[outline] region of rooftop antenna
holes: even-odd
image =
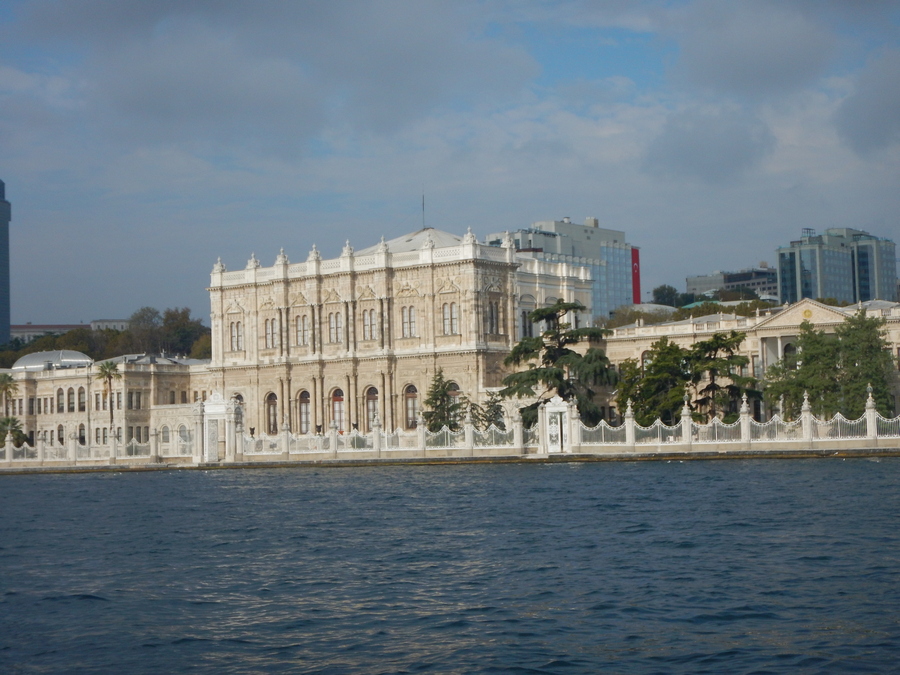
[[[424,185],[423,183],[422,190],[422,228],[425,229],[425,196]]]

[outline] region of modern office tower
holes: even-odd
[[[708,275],[686,277],[686,285],[687,293],[693,293],[698,296],[711,291],[723,289],[727,291],[736,290],[742,288],[753,290],[761,297],[778,295],[777,270],[768,266],[766,262],[761,262],[759,267],[743,269],[735,272],[728,272],[716,271]]]
[[[783,303],[792,303],[804,298],[828,298],[853,303],[876,299],[897,301],[897,283],[895,243],[891,240],[874,236],[867,232],[850,228],[830,228],[820,235],[810,228],[804,228],[800,239],[777,249],[780,298]]]
[[[5,183],[0,179],[0,344],[7,344],[10,339],[10,272],[9,249],[9,225],[11,218],[11,205],[5,198]]]
[[[623,231],[600,228],[598,218],[587,218],[584,225],[574,223],[567,217],[560,220],[534,222],[531,227],[511,232],[518,253],[553,262],[563,262],[590,268],[593,286],[592,297],[592,311],[594,316],[608,318],[615,309],[624,305],[641,304],[639,248],[627,243]],[[490,245],[499,246],[504,237],[504,233],[492,233],[485,240]]]

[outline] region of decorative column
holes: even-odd
[[[203,447],[204,443],[203,424],[203,411],[202,402],[198,402],[193,408],[194,425],[193,436],[193,446],[192,451],[194,464],[200,464],[203,460]]]
[[[513,447],[520,454],[524,456],[526,453],[526,449],[524,443],[523,422],[520,411],[517,407],[512,417],[513,441]]]
[[[236,425],[236,413],[237,403],[233,397],[226,406],[225,429],[225,462],[229,463],[235,461],[236,457]]]
[[[538,430],[538,453],[543,455],[548,454],[548,445],[547,441],[548,431],[548,424],[547,413],[545,405],[542,404],[538,406]]]
[[[475,453],[474,448],[474,426],[470,411],[467,411],[463,422],[465,448],[470,456],[474,456]]]
[[[811,407],[808,400],[808,393],[804,392],[803,402],[801,410],[801,422],[803,439],[811,443],[813,436],[813,417],[811,411]]]
[[[337,459],[338,455],[338,428],[337,423],[333,418],[330,425],[329,434],[332,454],[333,458]]]
[[[116,431],[116,427],[114,425],[111,429],[109,464],[116,464],[117,452],[117,448],[119,439]],[[75,452],[73,446],[72,453],[72,459],[75,460]]]
[[[378,414],[376,413],[372,422],[372,430],[371,428],[373,450],[376,458],[380,458],[381,454],[381,423]]]
[[[580,414],[573,399],[569,404],[569,413],[567,416],[569,428],[569,432],[568,436],[570,449],[569,452],[574,453],[580,453],[581,449],[582,427]]]
[[[291,433],[290,422],[286,413],[283,418],[282,431],[283,443],[282,454],[282,458],[285,462],[289,460]]]
[[[419,448],[421,448],[423,457],[427,455],[426,448],[426,433],[425,421],[421,411],[420,410],[416,420],[416,427],[417,441]]]
[[[684,402],[681,412],[681,424],[682,442],[685,447],[686,451],[690,451],[692,444],[692,424],[693,424],[689,402],[690,398],[686,393],[683,398]]]
[[[867,437],[873,439],[877,438],[877,416],[876,405],[872,394],[873,389],[870,383],[867,387],[867,392],[868,394],[865,406],[865,413],[867,433]]]
[[[9,429],[5,438],[5,459],[8,464],[12,462],[14,444],[13,446],[13,437],[11,431]]]
[[[742,402],[740,410],[740,422],[741,438],[743,449],[748,450],[750,449],[751,437],[751,421],[750,410],[746,393],[742,394]]]
[[[37,451],[37,457],[39,464],[43,465],[45,458],[45,443],[44,432],[39,431],[35,430],[35,440]]]
[[[150,433],[150,463],[159,463],[160,459],[159,454],[158,435],[158,431],[154,426]]]
[[[633,452],[635,448],[635,425],[633,407],[630,397],[627,401],[626,411],[624,417],[626,444],[626,449]]]

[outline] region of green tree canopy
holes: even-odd
[[[689,352],[664,337],[652,344],[650,349],[643,359],[643,372],[638,361],[631,359],[620,365],[620,376],[617,400],[617,407],[621,414],[626,410],[628,400],[631,400],[636,422],[644,426],[652,424],[657,418],[670,425],[675,423],[679,420],[687,385],[690,381]]]
[[[709,339],[697,342],[692,346],[688,358],[691,382],[697,393],[694,403],[698,408],[705,408],[707,419],[711,421],[721,411],[728,417],[737,415],[739,402],[744,394],[757,399],[760,395],[756,388],[755,378],[740,374],[750,360],[737,352],[746,337],[745,333],[732,330],[728,333],[716,333]]]
[[[833,335],[817,330],[807,321],[803,321],[793,350],[788,351],[780,361],[768,369],[765,396],[769,405],[778,407],[783,396],[785,414],[791,418],[799,415],[805,391],[808,395],[812,414],[827,419],[839,412],[851,419],[859,417],[864,412],[868,385],[872,386],[877,409],[884,415],[892,414],[892,404],[889,385],[894,363],[883,329],[884,319],[866,316],[865,311],[861,310],[839,326]]]
[[[653,302],[656,304],[667,305],[676,308],[679,295],[679,293],[676,288],[670,285],[664,284],[654,288],[652,292]]]
[[[585,311],[581,303],[558,300],[553,306],[533,310],[528,317],[531,322],[546,324],[546,330],[538,337],[525,337],[516,344],[504,361],[505,365],[524,369],[509,375],[503,380],[504,388],[499,394],[505,398],[538,397],[538,402],[521,410],[526,425],[535,422],[537,403],[556,394],[566,401],[575,401],[579,411],[586,424],[597,424],[601,417],[599,408],[594,400],[598,387],[616,383],[616,374],[602,349],[590,346],[583,354],[571,348],[576,344],[596,342],[606,334],[605,330],[596,327],[574,328],[564,320],[567,313]]]
[[[421,413],[428,430],[433,433],[440,431],[445,425],[452,431],[459,431],[462,419],[466,414],[467,402],[459,393],[458,386],[454,383],[445,379],[442,369],[438,369],[434,376],[424,403],[425,410]]]

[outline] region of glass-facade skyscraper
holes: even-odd
[[[11,205],[5,198],[5,184],[0,179],[0,344],[7,344],[10,339],[10,266],[9,243],[9,226],[11,218]]]
[[[829,298],[850,303],[863,302],[876,299],[897,301],[896,247],[893,241],[871,235],[867,232],[850,228],[832,228],[819,235],[812,229],[805,228],[800,239],[778,249],[778,278],[780,298],[783,303],[793,303],[803,298]]]

